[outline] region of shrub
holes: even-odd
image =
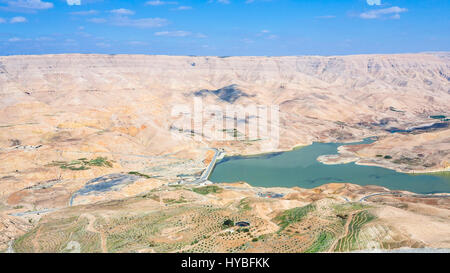
[[[314,204],[310,204],[303,207],[299,207],[291,209],[285,211],[280,215],[275,218],[275,220],[279,222],[280,229],[279,231],[283,230],[291,224],[297,222],[301,221],[309,212],[315,210],[315,206]]]
[[[234,221],[230,219],[226,219],[223,223],[224,224],[222,224],[224,228],[226,228],[233,227],[234,225]]]
[[[194,188],[193,191],[199,194],[208,195],[206,194],[213,193],[219,193],[223,191],[223,189],[217,186],[213,185],[209,185],[209,186],[200,187],[198,188]]]

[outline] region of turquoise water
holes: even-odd
[[[325,184],[334,182],[341,183],[350,183],[362,185],[376,185],[386,187],[392,190],[405,190],[417,193],[450,193],[450,177],[431,175],[410,175],[379,167],[357,165],[353,163],[333,165],[322,164],[316,160],[319,155],[337,154],[337,148],[344,143],[313,143],[313,144],[296,150],[285,152],[246,157],[237,156],[231,157],[226,157],[217,163],[209,179],[213,182],[229,182],[244,181],[254,186],[273,187],[279,186],[284,187],[290,187],[313,188]],[[372,139],[366,139],[362,142],[350,144],[371,143]]]

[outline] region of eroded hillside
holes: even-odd
[[[117,241],[129,227],[128,219],[117,218],[123,207],[115,207],[112,220],[104,215],[97,219],[94,211],[81,212],[93,204],[122,200],[161,189],[171,183],[182,180],[195,181],[211,161],[211,148],[223,149],[227,154],[253,154],[277,150],[285,150],[315,142],[349,142],[376,135],[379,140],[371,145],[354,146],[340,151],[342,155],[322,160],[327,163],[356,161],[360,164],[378,165],[406,172],[449,171],[450,151],[448,120],[450,109],[450,70],[448,53],[434,54],[368,55],[337,57],[193,57],[126,55],[57,55],[0,57],[0,221],[5,227],[0,229],[0,250],[24,233],[28,236],[16,243],[17,249],[25,251],[62,251],[69,241],[62,233],[61,241],[50,246],[39,244],[51,233],[39,232],[40,228],[52,230],[54,225],[60,225],[60,209],[73,227],[81,232],[80,236],[93,243],[85,251],[131,251],[138,250],[167,251],[238,251],[242,242],[270,234],[268,242],[285,239],[276,231],[280,222],[265,214],[258,215],[262,230],[253,230],[250,237],[230,246],[214,249],[215,240],[199,247],[197,238],[180,239],[180,245],[155,248],[141,245],[121,247]],[[183,131],[176,127],[177,116],[173,115],[173,105],[193,106],[194,100],[202,98],[203,105],[216,105],[224,108],[231,105],[279,105],[280,143],[275,149],[267,145],[265,138],[220,140],[207,138],[209,132]],[[201,198],[191,193],[194,186],[188,186],[186,195],[164,198],[177,204],[176,217],[182,222],[191,201],[203,201],[206,207],[196,207],[195,213],[216,219],[235,213],[233,206],[228,208],[215,198]],[[336,219],[326,224],[339,226],[329,232],[308,234],[310,243],[316,240],[332,243],[327,250],[349,251],[365,247],[348,246],[344,225]],[[252,242],[252,250],[287,251],[325,250],[318,243],[304,244],[303,248],[281,249],[260,244],[261,240]],[[407,236],[393,240],[405,242],[402,246],[427,246],[448,247],[448,243]],[[329,197],[325,194],[320,198],[298,203],[280,202],[280,211],[306,205]],[[355,210],[354,219],[373,219],[366,212]],[[171,236],[186,227],[174,225],[169,231],[160,231]],[[110,221],[117,221],[124,229],[109,232]],[[225,191],[238,200],[243,198],[241,190]],[[247,135],[236,128],[229,128],[223,134]],[[133,223],[147,223],[146,216],[137,215]],[[316,208],[335,206],[323,201]],[[290,229],[293,236],[302,228],[296,226]],[[214,228],[205,236],[219,236]],[[372,207],[368,213],[376,218],[377,211]],[[159,239],[151,237],[156,247],[161,245]],[[217,213],[209,208],[211,204],[219,206]],[[150,196],[148,203],[160,201]],[[40,217],[47,214],[44,222],[39,222]],[[202,132],[205,138],[196,139]],[[34,238],[31,244],[25,238]]]

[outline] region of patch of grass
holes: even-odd
[[[67,169],[76,171],[81,170],[86,170],[91,169],[85,166],[61,166],[61,169]]]
[[[112,162],[110,161],[105,157],[97,157],[97,158],[90,160],[89,160],[85,158],[81,158],[77,160],[73,160],[69,162],[65,161],[53,161],[45,166],[49,166],[52,167],[54,166],[58,166],[62,169],[66,169],[76,171],[91,169],[89,167],[95,166],[98,167],[112,167]]]
[[[107,157],[98,157],[94,159],[89,161],[81,161],[85,164],[90,166],[107,167],[112,167],[112,163],[109,161],[108,161]]]
[[[240,200],[238,207],[241,211],[247,211],[251,209],[249,200],[246,198],[244,198]]]
[[[166,204],[176,204],[185,203],[188,201],[182,196],[178,199],[169,198],[167,199],[163,199],[163,202]]]
[[[328,250],[328,249],[332,243],[334,238],[334,234],[331,233],[326,231],[324,231],[320,233],[318,237],[313,243],[305,252],[308,253],[324,252],[324,251]]]
[[[79,243],[81,248],[81,252],[101,252],[100,236],[97,233],[86,231],[85,228],[89,221],[83,217],[70,217],[62,219],[48,219],[42,222],[36,227],[29,232],[18,238],[14,243],[14,248],[16,252],[49,252],[53,253],[66,252],[71,252],[67,247],[69,242],[73,241]]]
[[[280,215],[275,218],[276,221],[279,222],[278,224],[280,227],[279,233],[280,232],[290,225],[290,224],[301,221],[309,212],[314,211],[316,207],[315,206],[314,204],[310,204],[303,207],[299,207],[291,209],[285,211]]]
[[[350,202],[352,203],[337,204],[332,206],[332,208],[336,211],[334,212],[338,214],[340,213],[353,211],[365,209],[370,208],[370,206],[363,203],[357,202]]]
[[[199,194],[206,195],[210,193],[219,193],[223,191],[223,189],[217,186],[213,185],[208,185],[210,186],[207,186],[191,189],[195,192]]]
[[[128,172],[128,174],[133,175],[134,175],[146,178],[151,178],[151,176],[137,172],[138,171],[130,171],[132,172]]]

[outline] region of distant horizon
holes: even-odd
[[[0,57],[29,56],[41,56],[64,55],[119,55],[124,56],[128,55],[133,56],[156,56],[179,57],[215,57],[220,58],[243,57],[342,57],[359,56],[382,55],[412,55],[429,54],[429,55],[442,53],[445,54],[450,54],[450,51],[425,51],[421,52],[415,52],[393,53],[379,53],[357,54],[328,55],[313,55],[315,54],[307,55],[245,55],[229,55],[225,56],[215,55],[180,55],[172,54],[174,55],[166,54],[156,54],[134,53],[78,53],[74,52],[66,53],[54,53],[32,54],[18,54],[4,55],[0,55]]]
[[[333,56],[379,54],[395,54],[436,51],[450,51],[449,19],[450,1],[429,0],[425,1],[391,0],[322,0],[318,1],[296,0],[138,0],[129,1],[115,0],[0,0],[0,54],[5,56],[16,55],[67,54],[73,53],[86,54],[133,54],[183,56]]]

